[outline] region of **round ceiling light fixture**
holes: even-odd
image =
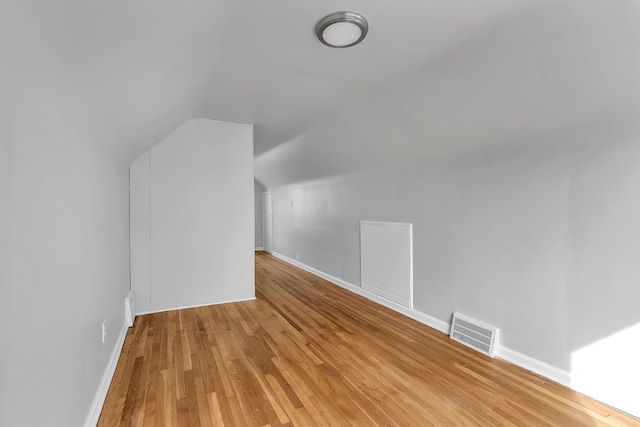
[[[336,48],[344,48],[356,45],[364,39],[368,31],[368,24],[365,18],[357,13],[344,11],[329,14],[320,20],[316,26],[316,34],[319,40],[325,45]]]

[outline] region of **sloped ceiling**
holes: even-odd
[[[464,147],[469,134],[483,131],[488,139],[539,131],[568,122],[591,120],[598,115],[637,114],[640,82],[638,2],[631,0],[500,0],[402,1],[362,0],[307,2],[291,0],[254,1],[242,0],[152,0],[90,2],[82,0],[5,0],[2,4],[2,44],[9,48],[9,62],[36,61],[51,78],[64,78],[104,134],[104,139],[128,162],[192,116],[255,124],[255,155],[260,156],[332,120],[350,108],[356,112],[372,102],[386,107],[362,119],[366,122],[388,117],[388,112],[404,116],[405,124],[389,123],[410,140],[424,140],[426,130],[446,141],[456,140]],[[353,10],[365,15],[371,26],[365,42],[351,49],[330,49],[319,43],[314,36],[314,25],[323,15],[338,10]],[[48,57],[31,57],[33,43],[49,45]]]
[[[87,2],[82,0],[5,0],[2,5],[4,43],[8,43],[14,59],[36,61],[54,78],[60,75],[72,83],[77,96],[93,114],[112,144],[132,159],[188,119],[196,116],[256,124],[256,153],[260,153],[288,140],[316,123],[323,113],[351,98],[442,55],[453,47],[470,39],[510,15],[538,5],[542,1],[474,0],[435,1],[409,0],[392,3],[380,0],[307,2],[292,0],[251,1],[245,0],[152,0]],[[345,9],[359,12],[369,20],[371,30],[365,42],[351,49],[330,49],[319,43],[313,34],[316,22],[327,13]],[[33,43],[49,45],[48,58],[29,58]]]
[[[594,129],[614,129],[640,120],[640,3],[626,0],[607,1],[581,0],[540,3],[512,14],[474,33],[445,51],[338,105],[317,124],[271,150],[256,155],[255,172],[261,183],[268,188],[392,164],[410,166],[416,162],[424,166],[445,156],[460,155],[492,145],[543,143],[552,135],[583,130],[587,135]]]

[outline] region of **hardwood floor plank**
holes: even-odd
[[[142,366],[144,358],[141,356],[135,358],[132,370],[132,375],[131,380],[128,385],[125,399],[125,403],[120,421],[128,421],[132,419],[134,415],[134,410],[136,402],[137,393],[137,389],[139,386],[140,378],[142,374]]]
[[[138,316],[133,327],[129,329],[98,426],[369,426],[640,426],[639,420],[501,360],[487,357],[451,340],[446,335],[263,253],[256,253],[256,300]]]

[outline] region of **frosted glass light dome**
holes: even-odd
[[[324,44],[331,47],[342,48],[353,46],[361,42],[366,36],[368,29],[368,24],[365,18],[358,14],[353,12],[342,11],[330,14],[321,19],[316,26],[316,34],[319,40]]]

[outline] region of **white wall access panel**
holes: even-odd
[[[361,284],[362,288],[390,300],[413,309],[413,259],[412,236],[412,224],[408,223],[376,222],[372,221],[360,221],[361,257]]]

